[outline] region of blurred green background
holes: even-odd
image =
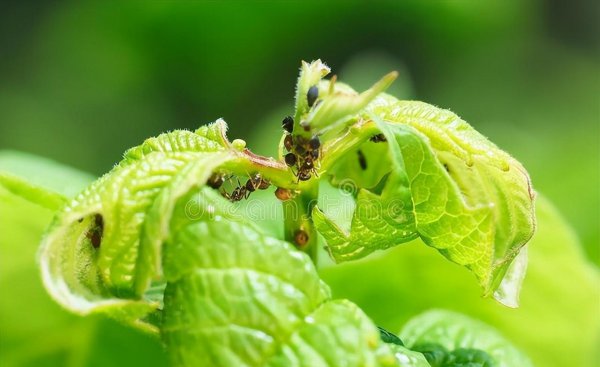
[[[342,80],[361,90],[393,68],[402,74],[390,91],[401,99],[419,99],[454,111],[494,142],[520,160],[530,172],[536,190],[545,194],[573,226],[589,259],[600,265],[600,61],[600,2],[522,0],[474,1],[308,1],[150,2],[146,3],[90,2],[49,3],[7,2],[0,5],[0,149],[18,150],[43,156],[96,175],[108,171],[126,149],[164,131],[179,128],[192,129],[222,117],[230,124],[229,138],[245,138],[257,153],[272,154],[281,133],[280,118],[292,109],[295,80],[301,60],[323,59]],[[21,344],[6,337],[10,323],[8,311],[1,314],[0,357]],[[70,356],[70,365],[107,365],[95,350],[82,356]],[[121,336],[122,327],[104,320],[92,320],[95,329]],[[25,241],[34,244],[51,215],[47,213],[32,228]],[[108,354],[126,350],[127,337],[121,341],[109,338]],[[2,293],[19,295],[10,275],[4,277]],[[27,348],[20,351],[9,365],[26,365]],[[165,361],[150,353],[147,360],[159,365]],[[131,337],[140,348],[153,341]],[[3,228],[11,215],[4,204]],[[34,247],[20,253],[33,259]],[[4,243],[15,243],[5,233]],[[11,266],[3,259],[1,271]]]

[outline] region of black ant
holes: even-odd
[[[253,175],[248,179],[244,185],[241,185],[238,179],[238,184],[236,188],[235,187],[231,193],[225,191],[221,191],[222,196],[232,202],[240,201],[249,197],[251,193],[255,191],[256,189],[263,190],[267,189],[270,185],[269,181],[264,179],[259,173]]]
[[[306,181],[311,178],[312,174],[317,175],[317,172],[315,166],[315,161],[319,158],[321,143],[318,136],[314,136],[310,139],[307,139],[300,136],[296,136],[291,139],[286,138],[287,141],[291,140],[292,141],[290,149],[287,149],[291,152],[284,156],[285,163],[290,167],[297,167],[296,177],[298,178],[298,181]]]
[[[282,122],[282,126],[287,135],[284,138],[283,144],[285,148],[289,153],[285,154],[284,159],[287,166],[297,168],[295,174],[299,182],[309,180],[313,174],[317,177],[317,171],[315,167],[315,162],[319,159],[321,143],[319,137],[315,135],[311,138],[307,139],[301,136],[292,136],[294,122],[291,116],[286,116]],[[306,95],[308,107],[312,108],[318,100],[319,90],[317,86],[313,85],[308,90]],[[307,132],[311,128],[303,122],[300,124]]]
[[[238,186],[230,193],[225,192],[227,191],[222,191],[221,194],[227,199],[232,202],[235,202],[240,201],[243,199],[247,199],[250,193],[247,190],[245,186]]]

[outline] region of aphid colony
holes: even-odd
[[[309,139],[298,135],[293,135],[294,121],[292,117],[288,116],[282,120],[282,126],[285,132],[284,147],[288,152],[284,157],[286,165],[294,169],[298,181],[308,181],[313,175],[317,176],[316,164],[318,164],[321,144],[319,137],[315,135]],[[307,101],[309,108],[314,105],[318,97],[318,88],[312,85],[307,92]]]
[[[284,147],[287,152],[284,157],[285,164],[293,170],[298,182],[303,181],[308,181],[314,176],[318,175],[317,171],[318,163],[321,153],[321,143],[318,135],[314,135],[310,138],[293,134],[294,126],[294,119],[290,116],[286,116],[282,122],[282,127],[285,133],[284,142]],[[238,179],[237,184],[230,193],[221,187],[226,180],[231,182],[232,177],[222,173],[215,173],[207,180],[207,185],[215,189],[220,190],[222,196],[232,202],[240,201],[249,197],[251,193],[257,190],[266,190],[270,185],[269,181],[263,179],[261,175],[257,173],[251,175],[243,186]],[[317,86],[311,86],[308,90],[306,96],[308,107],[311,108],[319,103],[317,102],[319,93]],[[290,189],[278,188],[275,193],[277,198],[283,201],[288,200],[293,197],[293,193]],[[366,159],[362,151],[358,150],[358,158],[359,164],[362,170],[367,169],[367,164]],[[377,143],[386,141],[384,134],[376,134],[370,138],[370,141]],[[311,126],[301,124],[305,131],[309,131]]]

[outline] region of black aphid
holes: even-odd
[[[217,189],[219,189],[222,185],[224,183],[225,179],[224,175],[216,173],[215,173],[211,175],[207,181],[207,185],[212,188]]]
[[[294,120],[293,119],[291,116],[287,116],[283,119],[282,124],[282,126],[285,131],[289,133],[292,133],[293,131]]]
[[[387,140],[384,135],[380,133],[375,135],[370,138],[370,141],[377,143],[382,142],[386,142]]]
[[[309,147],[313,150],[319,149],[321,145],[321,144],[320,140],[318,136],[313,136],[309,141]]]
[[[366,158],[361,149],[357,150],[358,160],[360,166],[362,170],[366,170],[367,168],[367,163]]]
[[[286,165],[290,166],[291,167],[295,166],[297,162],[297,158],[295,154],[293,153],[289,153],[284,156],[285,161]]]
[[[319,93],[317,86],[311,86],[308,91],[307,94],[307,102],[309,107],[312,107],[316,101],[318,97]]]

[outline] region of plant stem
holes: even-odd
[[[247,149],[239,153],[238,159],[226,163],[225,167],[239,175],[247,175],[253,173],[259,173],[275,186],[294,191],[296,194],[290,199],[282,202],[284,214],[284,232],[285,240],[295,245],[302,251],[308,254],[315,263],[317,262],[318,246],[318,238],[311,216],[312,210],[317,203],[319,179],[314,177],[307,181],[299,181],[292,170],[279,160],[255,155]],[[340,136],[325,143],[322,149],[322,158],[317,168],[319,175],[324,175],[342,157],[350,150],[358,146],[375,134],[380,133],[374,121],[359,119]]]
[[[308,254],[312,260],[316,265],[318,258],[318,242],[317,233],[314,227],[311,216],[312,209],[316,205],[318,197],[318,180],[313,180],[310,185],[305,185],[302,191],[293,198],[282,202],[284,214],[284,228],[285,240],[295,245],[302,251]],[[307,236],[305,241],[304,235]]]

